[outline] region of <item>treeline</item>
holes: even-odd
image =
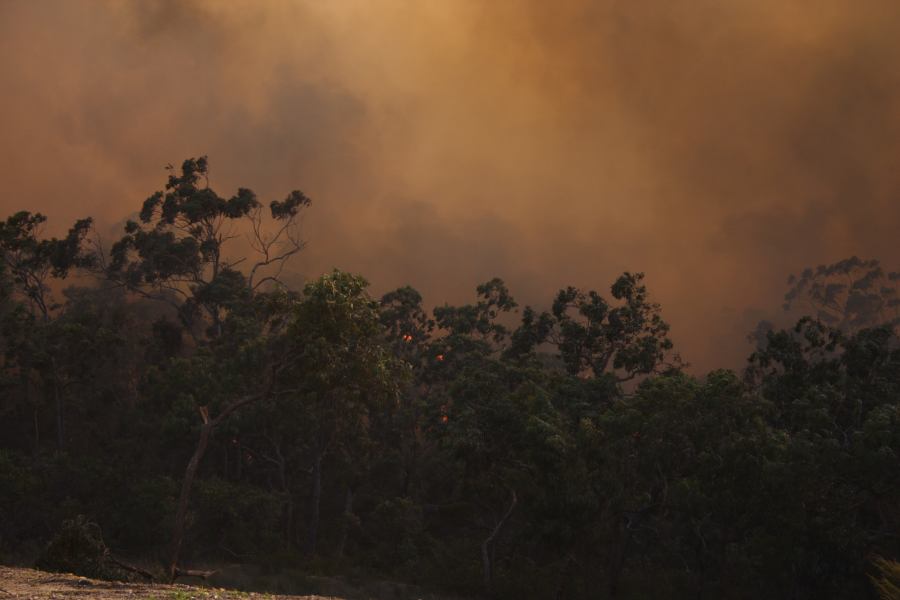
[[[508,598],[876,598],[874,565],[900,557],[900,350],[897,343],[897,275],[855,258],[806,271],[791,282],[787,303],[810,314],[788,330],[761,325],[745,371],[687,375],[639,273],[624,273],[604,292],[564,288],[543,309],[520,308],[499,278],[477,287],[471,304],[424,309],[420,294],[407,286],[373,300],[362,278],[335,270],[293,290],[281,280],[282,267],[303,245],[297,225],[311,201],[299,191],[264,207],[249,189],[224,199],[208,186],[206,158],[185,160],[108,249],[92,235],[90,220],[79,221],[63,239],[43,237],[41,214],[17,213],[0,225],[0,342],[2,346],[0,426],[0,552],[11,560],[38,553],[68,519],[99,524],[106,543],[122,556],[158,559],[172,579],[198,565],[237,562],[396,578],[463,593]],[[249,254],[229,250],[237,236],[249,236]],[[73,273],[88,285],[63,287]]]

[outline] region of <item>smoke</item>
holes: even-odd
[[[211,160],[213,186],[224,195],[243,185],[269,200],[298,187],[315,200],[305,225],[309,248],[292,268],[310,276],[334,266],[364,273],[380,292],[409,282],[434,303],[466,301],[477,283],[499,274],[521,302],[545,305],[563,284],[604,290],[620,270],[645,271],[653,298],[662,303],[677,345],[698,370],[739,364],[747,350],[740,343],[759,317],[777,312],[787,273],[854,254],[900,263],[895,233],[900,222],[900,101],[900,5],[888,0],[783,3],[775,0],[664,2],[657,0],[574,0],[564,3],[459,0],[452,2],[147,1],[128,3],[7,0],[0,4],[0,132],[0,175],[5,187],[0,206],[6,214],[24,208],[46,212],[61,229],[78,216],[93,215],[110,234],[164,181],[163,165],[205,152]]]

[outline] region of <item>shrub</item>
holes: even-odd
[[[42,570],[71,573],[94,578],[114,579],[119,578],[113,567],[109,563],[109,552],[102,538],[102,534],[98,525],[79,514],[76,518],[64,521],[61,528],[51,540],[38,560],[36,566]]]

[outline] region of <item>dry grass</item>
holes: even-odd
[[[29,569],[0,566],[0,600],[13,599],[71,599],[82,598],[94,600],[237,600],[344,600],[334,596],[290,596],[244,592],[214,588],[205,588],[182,585],[123,583],[95,580],[70,574],[52,573]]]

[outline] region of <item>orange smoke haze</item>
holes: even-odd
[[[672,326],[676,345],[697,370],[738,365],[748,350],[742,341],[757,319],[777,313],[788,273],[857,253],[897,267],[900,214],[900,4],[892,0],[783,2],[779,0],[613,0],[554,2],[516,0],[372,1],[101,1],[0,0],[0,176],[3,214],[23,209],[45,212],[60,229],[80,216],[95,216],[107,241],[164,180],[163,165],[201,154],[210,155],[213,187],[226,195],[242,184],[268,201],[298,187],[315,200],[305,223],[309,247],[292,268],[310,276],[335,266],[367,275],[378,293],[408,283],[421,290],[430,304],[470,300],[476,284],[498,274],[522,304],[548,305],[554,291],[564,285],[606,289],[620,270],[641,270]]]

